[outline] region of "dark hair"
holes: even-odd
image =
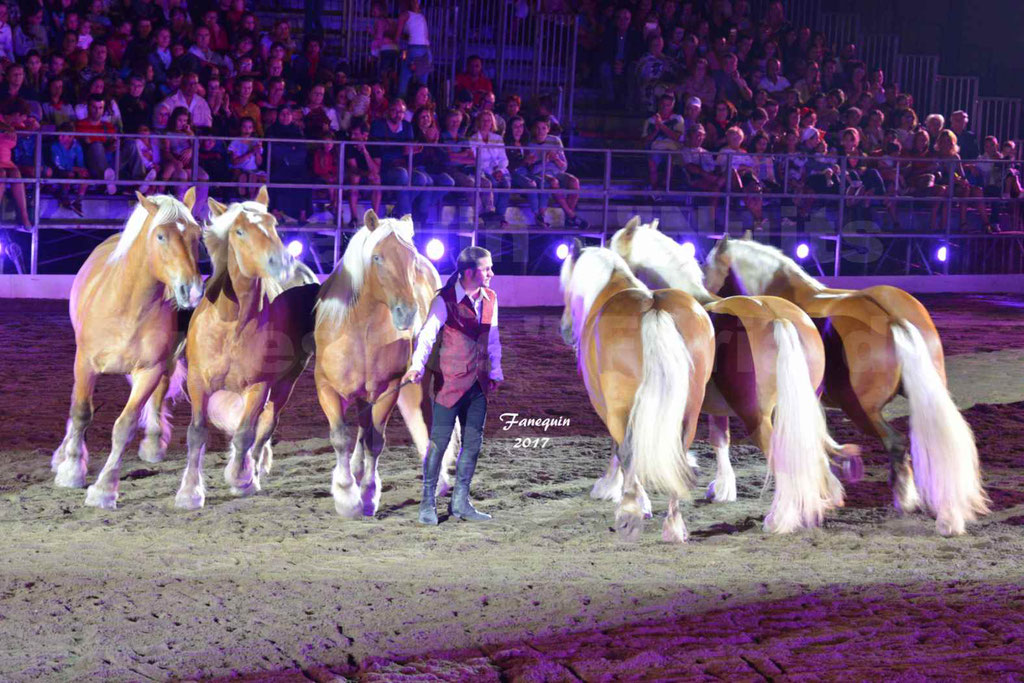
[[[464,274],[466,270],[476,270],[478,261],[483,258],[491,258],[491,252],[484,248],[479,246],[470,246],[463,249],[459,254],[457,261],[457,270],[449,279],[445,286],[453,284],[457,280]]]
[[[74,132],[74,126],[69,120],[57,126],[57,131],[63,133]]]

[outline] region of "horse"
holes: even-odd
[[[184,509],[199,509],[205,504],[205,485],[202,470],[209,422],[231,437],[229,458],[223,475],[233,494],[247,496],[261,490],[260,477],[270,473],[270,440],[295,384],[313,353],[311,339],[314,303],[320,283],[311,270],[291,257],[276,230],[276,219],[268,212],[269,198],[265,185],[259,190],[255,199],[226,206],[209,198],[210,222],[203,237],[214,269],[202,300],[192,316],[186,340],[187,388],[193,413],[187,434],[187,461],[174,506]],[[254,454],[260,455],[260,463],[254,467]]]
[[[824,345],[808,315],[791,302],[772,296],[719,298],[703,287],[703,274],[695,259],[684,251],[683,246],[657,229],[658,223],[642,224],[638,215],[613,235],[610,245],[625,261],[641,281],[653,288],[677,288],[690,294],[709,312],[716,334],[715,364],[702,409],[709,417],[710,440],[716,452],[717,472],[706,496],[718,502],[736,501],[736,479],[729,457],[729,415],[739,416],[754,442],[766,456],[775,486],[774,500],[763,524],[766,532],[785,533],[819,525],[828,509],[843,505],[843,486],[831,471],[829,455],[841,456],[850,470],[858,449],[854,446],[838,446],[830,436],[816,391],[822,382],[825,366]],[[613,462],[608,475],[594,487],[593,496],[614,499],[617,463]]]
[[[943,536],[964,534],[966,523],[989,512],[989,501],[982,485],[977,450],[972,431],[948,393],[941,340],[926,308],[910,294],[891,286],[875,286],[861,290],[831,289],[814,279],[778,249],[749,240],[733,240],[723,237],[710,252],[705,267],[707,288],[725,296],[730,293],[768,294],[785,298],[803,309],[815,322],[824,343],[826,363],[823,399],[826,405],[841,408],[862,431],[879,439],[890,456],[890,478],[896,509],[907,514],[921,507],[935,517],[937,532]],[[910,452],[908,458],[907,439],[882,417],[882,410],[898,392],[908,397],[910,412]]]
[[[692,441],[714,359],[714,333],[709,315],[691,295],[674,289],[650,290],[632,274],[625,262],[610,249],[586,247],[577,239],[560,269],[560,282],[565,304],[560,327],[564,341],[575,349],[578,367],[592,405],[613,438],[615,458],[620,456],[625,473],[615,524],[621,539],[634,540],[642,531],[644,516],[640,487],[652,487],[667,492],[670,499],[662,533],[663,541],[682,544],[689,537],[678,504],[695,482],[694,474],[685,452]]]
[[[377,465],[385,444],[385,428],[397,404],[422,460],[430,443],[427,425],[431,412],[427,385],[430,373],[418,384],[400,385],[401,379],[409,367],[418,330],[425,321],[432,301],[442,282],[435,268],[414,246],[412,217],[407,215],[399,219],[380,218],[370,209],[364,216],[364,225],[350,240],[339,264],[325,281],[317,302],[315,330],[316,349],[315,377],[318,400],[329,424],[329,435],[336,457],[331,488],[337,514],[349,520],[378,513],[381,487]],[[456,437],[445,452],[438,496],[450,490],[449,466],[454,459]],[[357,428],[354,440],[346,418],[349,407],[356,406]]]
[[[72,397],[65,437],[51,459],[57,487],[84,488],[89,458],[84,437],[94,415],[93,396],[96,379],[101,374],[125,374],[132,386],[130,396],[114,426],[110,455],[96,483],[87,490],[86,505],[114,508],[120,460],[141,418],[145,431],[138,456],[149,463],[163,460],[170,437],[170,422],[163,406],[165,397],[179,393],[182,374],[176,370],[180,341],[177,310],[196,306],[204,286],[198,265],[198,247],[201,229],[191,212],[195,202],[195,188],[187,190],[183,203],[172,196],[135,194],[138,202],[122,230],[96,247],[76,275],[70,293],[69,310],[76,342]]]

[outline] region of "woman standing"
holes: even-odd
[[[397,25],[396,34],[400,40],[405,36],[407,45],[401,65],[398,87],[399,94],[404,95],[407,91],[410,81],[414,76],[419,83],[425,84],[432,68],[432,56],[430,48],[429,33],[426,18],[422,12],[420,0],[407,0],[407,9],[400,14]]]

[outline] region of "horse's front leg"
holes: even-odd
[[[344,420],[344,415],[347,405],[335,389],[325,379],[317,375],[317,394],[319,403],[329,423],[329,438],[335,453],[336,464],[332,472],[331,490],[337,513],[344,518],[351,519],[362,517],[362,505],[359,494],[359,486],[352,474],[349,450],[351,446],[351,432]]]
[[[128,401],[113,427],[111,451],[106,462],[95,483],[87,489],[85,505],[107,509],[115,509],[118,495],[120,463],[125,450],[133,438],[142,408],[166,373],[166,367],[161,365],[136,371],[132,375],[132,389]]]
[[[190,385],[189,392],[192,405],[192,419],[187,432],[187,462],[180,486],[175,498],[175,506],[184,509],[198,509],[203,507],[205,502],[205,484],[203,474],[203,460],[208,436],[207,417],[210,394],[194,380],[195,386]]]
[[[168,412],[164,405],[170,381],[169,375],[165,375],[160,381],[149,399],[143,412],[143,421],[145,432],[139,446],[139,457],[143,462],[156,463],[161,462],[165,457],[171,434],[171,426]]]
[[[279,382],[272,387],[267,402],[260,415],[257,425],[255,442],[252,451],[254,456],[259,458],[257,466],[258,476],[261,478],[269,474],[272,468],[273,456],[271,445],[271,440],[279,422],[281,413],[289,398],[296,378],[289,378]]]
[[[52,455],[51,468],[55,473],[55,485],[60,487],[83,488],[86,480],[88,456],[85,440],[86,432],[93,418],[93,394],[97,375],[93,371],[88,361],[77,353],[74,369],[74,382],[71,405],[67,422],[66,434],[61,444]]]
[[[381,485],[378,470],[379,458],[385,447],[385,431],[387,422],[396,403],[398,397],[392,394],[372,405],[363,402],[357,403],[360,426],[360,439],[364,459],[363,472],[360,484],[364,515],[370,517],[375,515],[379,507]]]
[[[262,382],[248,387],[243,394],[243,409],[240,421],[231,442],[229,458],[224,471],[224,477],[234,495],[246,496],[254,494],[260,490],[259,478],[255,468],[252,450],[256,439],[256,424],[260,414],[266,404],[270,388],[268,383]]]
[[[729,416],[708,415],[709,439],[715,451],[717,463],[717,469],[715,478],[708,487],[706,497],[715,502],[734,502],[737,498],[737,486],[735,473],[731,464],[730,455],[730,445]]]

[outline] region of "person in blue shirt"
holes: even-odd
[[[410,123],[404,120],[406,106],[402,98],[396,98],[389,103],[385,118],[375,120],[371,126],[370,133],[371,140],[391,143],[402,142],[407,144],[399,145],[375,146],[371,153],[375,163],[379,166],[382,184],[386,186],[408,186],[411,178],[412,186],[426,186],[431,184],[430,178],[421,171],[409,169],[409,158],[413,150],[414,136],[413,129]],[[413,202],[422,194],[420,191],[396,190],[397,200],[393,215],[402,216],[412,213]]]
[[[59,133],[57,140],[51,143],[50,149],[52,177],[66,179],[87,179],[89,175],[85,164],[83,150],[77,139],[70,134],[75,129],[69,121],[60,125],[57,129]],[[83,183],[78,185],[60,184],[56,187],[60,206],[72,210],[80,216],[84,215],[81,204],[87,185]],[[72,194],[76,195],[74,201],[70,198]]]

